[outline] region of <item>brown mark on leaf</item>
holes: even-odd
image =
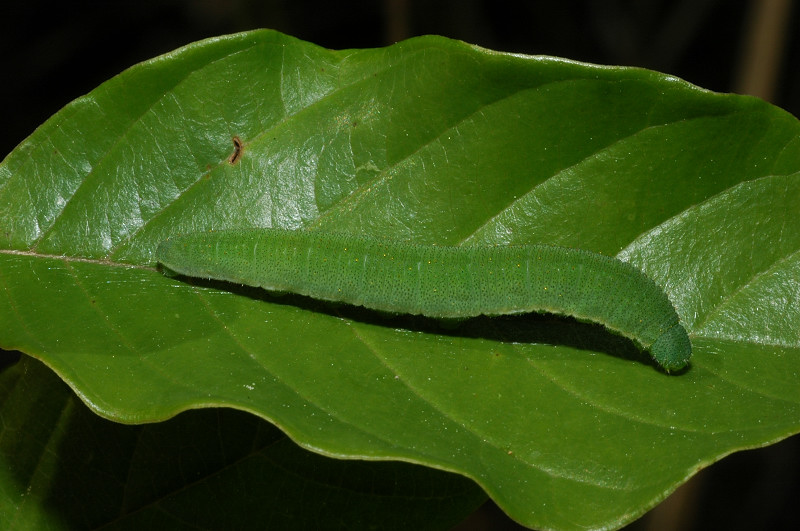
[[[243,142],[237,135],[232,138],[234,146],[234,150],[230,157],[228,158],[228,162],[234,166],[240,159],[242,155],[243,149]]]

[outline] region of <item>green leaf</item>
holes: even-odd
[[[91,413],[50,370],[27,356],[21,362],[0,372],[0,522],[2,529],[132,529],[249,529],[263,527],[264,522],[277,529],[439,529],[451,527],[486,497],[470,480],[451,474],[402,463],[371,463],[328,459],[301,450],[274,427],[249,414],[228,409],[206,409],[187,412],[163,423],[135,427],[112,423]]]
[[[510,516],[529,526],[558,529],[619,526],[636,518],[699,469],[734,451],[768,444],[800,431],[800,131],[796,118],[755,98],[710,93],[663,74],[636,69],[598,67],[559,59],[501,54],[439,37],[417,38],[383,49],[330,51],[266,30],[199,42],[121,73],[52,117],[0,164],[0,298],[1,344],[44,360],[99,415],[126,423],[157,422],[190,408],[226,406],[254,413],[272,422],[300,445],[327,456],[410,461],[472,477]],[[660,373],[630,344],[595,327],[545,316],[474,320],[452,328],[432,322],[230,286],[164,277],[151,259],[158,242],[174,234],[212,229],[267,226],[360,232],[430,243],[554,243],[617,255],[639,266],[668,292],[691,336],[694,352],[691,369],[677,376]]]

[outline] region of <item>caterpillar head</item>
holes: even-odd
[[[651,356],[668,372],[678,370],[686,366],[691,356],[691,344],[687,333],[684,327],[677,323],[659,336],[650,348]]]

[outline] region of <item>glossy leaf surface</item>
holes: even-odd
[[[623,525],[651,507],[698,469],[735,450],[767,444],[798,432],[800,415],[800,129],[794,117],[753,98],[709,93],[663,74],[634,69],[596,67],[550,58],[503,55],[439,37],[416,38],[385,49],[330,51],[267,30],[204,41],[130,69],[59,112],[0,164],[0,297],[1,346],[21,350],[46,362],[96,413],[128,424],[163,420],[191,407],[228,406],[266,417],[304,447],[330,456],[404,460],[460,473],[476,480],[513,518],[530,526],[561,529]],[[617,255],[640,267],[667,291],[692,339],[694,354],[690,370],[671,377],[656,370],[632,345],[595,327],[545,316],[474,320],[454,326],[214,283],[189,282],[161,275],[151,256],[159,242],[176,233],[242,227],[329,228],[431,243],[553,243]]]

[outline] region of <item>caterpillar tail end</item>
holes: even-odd
[[[174,242],[167,240],[160,243],[154,255],[155,260],[160,264],[160,270],[166,277],[177,277],[182,276],[185,272],[174,269],[172,265],[174,256]]]
[[[662,334],[652,345],[650,349],[651,354],[657,363],[667,372],[677,371],[685,367],[688,363],[691,356],[691,343],[684,327],[678,323],[674,326]]]

